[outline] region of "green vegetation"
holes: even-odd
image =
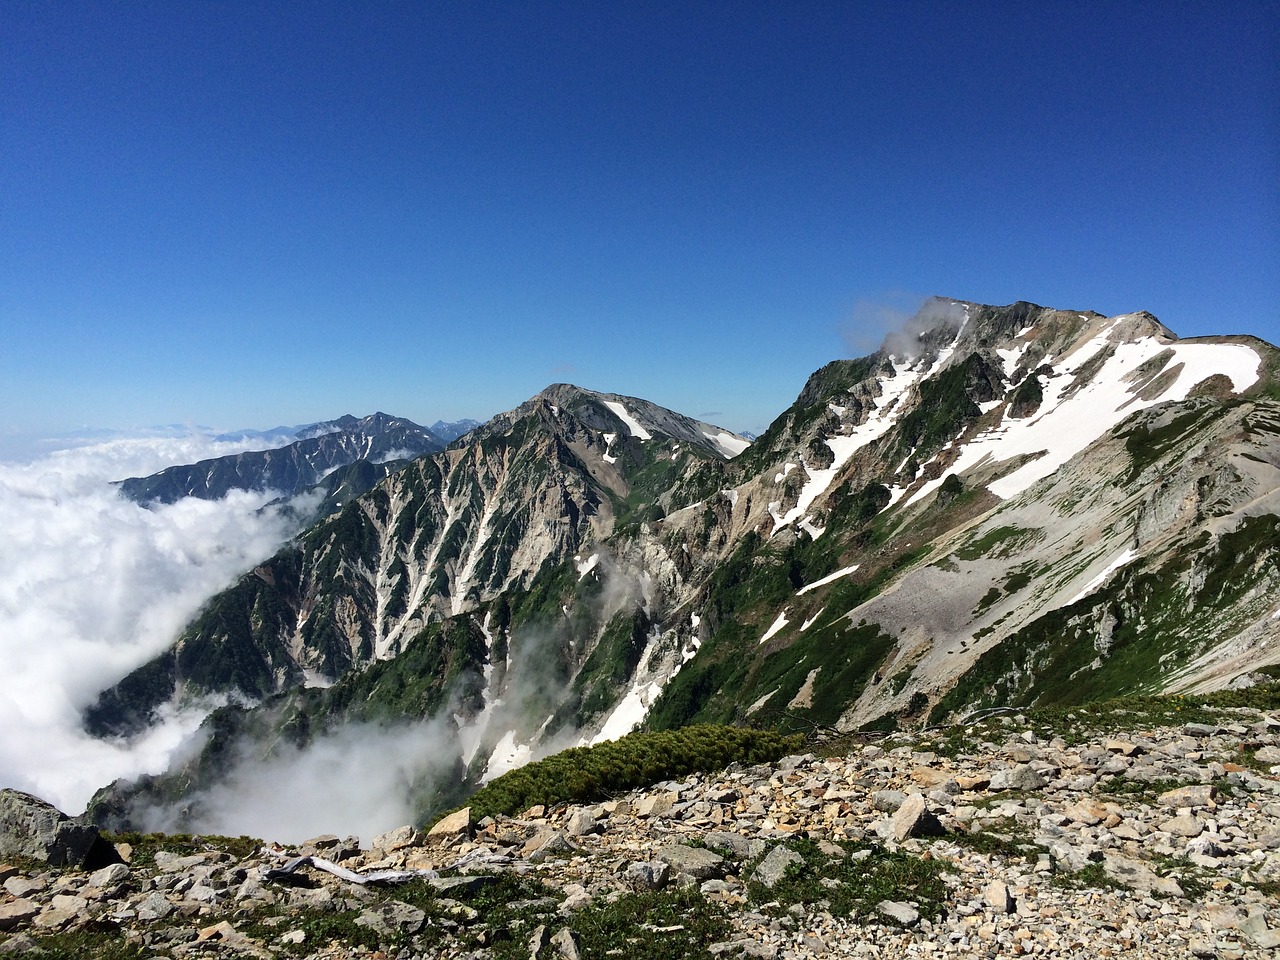
[[[1250,618],[1249,594],[1280,574],[1280,523],[1273,517],[1250,517],[1211,542],[1206,534],[1194,547],[1162,567],[1149,570],[1141,559],[1123,568],[1103,588],[1071,605],[1047,612],[984,653],[933,709],[930,723],[971,708],[993,705],[1065,706],[1129,695],[1158,693],[1174,676],[1173,670],[1203,652],[1214,636],[1233,628],[1230,617]],[[1030,571],[1018,570],[1002,585],[1009,591],[1026,586]],[[1193,594],[1187,586],[1191,563],[1200,582]]]
[[[780,913],[793,904],[826,904],[827,911],[838,917],[854,917],[864,922],[882,922],[886,919],[875,910],[876,904],[885,900],[913,902],[922,917],[935,920],[943,911],[949,890],[942,876],[944,862],[886,850],[883,846],[850,841],[823,847],[811,840],[799,838],[785,842],[786,848],[798,854],[803,862],[790,865],[778,883],[769,889],[749,875],[747,886],[752,901],[762,904],[776,903],[775,911]]]
[[[596,802],[621,792],[694,773],[718,770],[734,762],[753,764],[773,761],[800,748],[802,741],[800,737],[785,737],[775,732],[745,728],[701,725],[654,733],[634,733],[615,741],[567,750],[498,777],[472,796],[469,802],[474,817],[518,814],[536,804],[552,805],[563,802]]]
[[[584,957],[604,957],[612,955],[645,958],[649,960],[692,960],[708,956],[707,947],[730,938],[732,929],[722,909],[708,902],[696,889],[687,888],[641,893],[625,894],[611,903],[594,903],[588,908],[573,915],[571,925],[581,938],[580,950]],[[495,954],[498,960],[525,960],[529,955],[526,944],[513,944],[509,951]]]

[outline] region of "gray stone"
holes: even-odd
[[[130,868],[121,862],[107,866],[91,874],[88,880],[88,886],[96,888],[102,888],[112,886],[122,882],[130,876]]]
[[[657,890],[662,888],[666,885],[670,872],[670,865],[663,861],[633,861],[625,869],[624,876],[631,886],[639,890]]]
[[[987,904],[995,913],[1010,914],[1016,911],[1016,903],[1005,882],[1000,879],[994,879],[986,887],[984,893],[984,899]]]
[[[550,940],[549,945],[555,955],[564,960],[581,960],[580,939],[577,933],[566,927],[557,932]]]
[[[793,865],[803,864],[803,858],[796,852],[782,845],[773,848],[763,860],[756,866],[752,877],[767,888],[772,889],[785,875],[788,868]]]
[[[1023,763],[1008,769],[993,771],[988,789],[995,791],[1003,791],[1007,790],[1028,791],[1043,789],[1048,783],[1033,766]]]
[[[876,906],[876,910],[883,915],[905,927],[914,926],[919,920],[919,912],[908,903],[902,902],[885,900],[879,902]]]
[[[25,899],[16,899],[8,903],[0,904],[0,931],[9,931],[22,924],[30,921],[41,912],[41,907],[36,902]]]
[[[943,835],[945,831],[935,815],[929,811],[924,797],[917,792],[907,797],[891,818],[889,835],[900,842],[910,837],[935,836]]]
[[[97,828],[75,822],[46,801],[14,789],[2,789],[0,793],[0,857],[26,857],[57,866],[78,866],[84,863],[99,836]]]
[[[663,847],[656,852],[657,859],[667,863],[674,874],[700,882],[708,879],[723,878],[727,872],[725,858],[709,850],[681,845]]]
[[[578,808],[571,816],[566,826],[566,831],[569,836],[579,837],[598,832],[599,824],[595,816],[588,809]]]

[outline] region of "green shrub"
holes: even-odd
[[[802,737],[786,737],[774,731],[710,725],[698,725],[654,733],[638,733],[591,747],[575,747],[500,776],[476,793],[469,801],[474,817],[514,815],[536,804],[550,805],[563,802],[595,802],[628,790],[694,773],[716,771],[734,762],[753,764],[773,761],[802,747]]]

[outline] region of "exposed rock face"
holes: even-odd
[[[97,827],[76,822],[45,801],[20,791],[4,788],[0,793],[0,857],[28,857],[56,866],[80,866],[88,860],[99,835]]]

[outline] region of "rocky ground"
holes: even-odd
[[[0,953],[109,957],[358,956],[395,958],[752,957],[1272,957],[1280,946],[1280,717],[1259,710],[1232,708],[1215,711],[1210,722],[1144,724],[1142,717],[1051,727],[1009,714],[963,729],[843,744],[837,756],[795,756],[767,765],[686,778],[596,804],[567,806],[472,824],[465,813],[445,820],[426,836],[406,826],[362,847],[355,838],[320,837],[296,849],[223,839],[133,837],[117,845],[124,862],[89,870],[51,867],[20,856],[1,868]]]

